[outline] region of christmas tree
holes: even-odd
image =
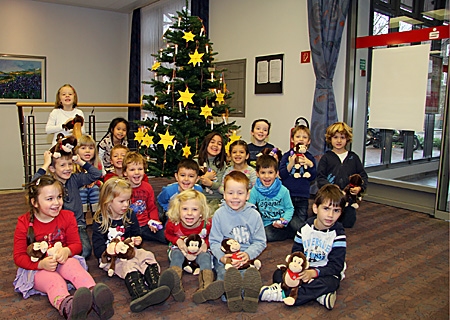
[[[164,33],[163,37],[166,47],[151,55],[156,59],[150,70],[153,74],[153,78],[149,81],[143,81],[154,88],[154,95],[147,95],[143,97],[145,103],[143,108],[153,113],[156,117],[136,122],[141,126],[135,134],[135,140],[139,142],[140,152],[146,156],[148,161],[148,173],[157,176],[173,176],[179,161],[184,157],[191,158],[196,156],[203,138],[209,133],[213,131],[220,133],[228,146],[231,141],[240,139],[236,135],[236,131],[239,127],[233,122],[227,122],[230,109],[225,101],[232,95],[227,90],[223,70],[215,70],[213,62],[217,53],[213,51],[212,44],[206,35],[206,31],[200,18],[188,15],[187,10],[182,10],[174,20],[173,25]]]

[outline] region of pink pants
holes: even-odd
[[[55,308],[59,309],[59,306],[63,299],[69,295],[66,280],[70,281],[74,286],[76,288],[84,287],[91,288],[96,284],[92,277],[80,264],[75,258],[70,258],[63,264],[59,264],[55,271],[53,272],[45,270],[40,270],[36,272],[34,279],[34,289],[38,290],[47,294],[50,302]]]

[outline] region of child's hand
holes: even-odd
[[[38,269],[41,269],[49,271],[55,271],[58,265],[58,263],[54,258],[53,256],[47,256],[39,262],[38,267]]]
[[[209,171],[207,172],[202,176],[212,181],[216,179],[216,172],[212,170],[213,171]]]
[[[203,243],[200,248],[194,255],[197,256],[201,253],[206,253],[208,249],[208,247],[206,243],[207,242],[203,242]]]
[[[57,250],[54,256],[54,258],[58,263],[63,264],[66,262],[69,257],[70,257],[71,253],[70,249],[68,247],[64,247]]]
[[[183,239],[179,238],[176,242],[176,244],[180,251],[185,255],[188,253],[188,250],[186,245]]]
[[[142,237],[141,236],[137,236],[135,237],[131,237],[132,240],[135,246],[137,246],[141,245],[142,241]]]
[[[201,177],[200,178],[201,184],[204,186],[208,187],[212,186],[212,180],[211,180],[204,176],[203,176]]]
[[[249,255],[245,252],[239,252],[236,256],[241,259],[237,260],[233,260],[232,262],[232,266],[236,268],[240,268],[243,265],[249,261]]]
[[[47,149],[44,153],[44,164],[43,162],[42,168],[46,171],[51,164],[52,160],[52,153],[48,150]]]
[[[281,229],[285,227],[281,221],[281,219],[285,220],[282,218],[279,220],[275,221],[272,223],[273,227]]]
[[[80,167],[83,167],[86,162],[81,159],[81,157],[77,156],[75,160],[74,159],[74,163],[78,164]]]
[[[309,269],[304,271],[299,274],[299,278],[304,282],[308,282],[314,279],[317,275],[316,271],[312,269]]]
[[[150,225],[148,225],[148,226],[151,231],[151,232],[156,233],[158,231],[159,231],[157,227]]]
[[[86,185],[86,188],[91,189],[89,188],[95,187],[93,186],[97,183],[95,182],[92,183],[88,185]]]
[[[292,156],[291,154],[288,158],[287,170],[290,171],[295,164],[296,155],[294,153]]]
[[[361,192],[361,187],[357,186],[349,189],[350,193],[350,194],[355,195],[356,195]]]

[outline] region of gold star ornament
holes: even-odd
[[[157,61],[152,65],[151,70],[155,71],[156,70],[160,67],[161,63]]]
[[[224,101],[224,96],[225,94],[219,91],[216,94],[216,100],[220,105],[220,103],[224,103],[225,99]]]
[[[241,139],[241,136],[237,136],[236,133],[236,132],[234,129],[233,132],[231,136],[229,138],[231,144],[233,142]]]
[[[185,92],[179,91],[180,97],[177,101],[181,101],[183,102],[183,106],[186,107],[187,103],[191,103],[194,104],[193,100],[192,99],[192,95],[193,97],[194,93],[190,93],[188,88],[186,88]]]
[[[138,131],[134,133],[135,137],[134,140],[140,142],[142,141],[144,136],[145,132],[142,128],[138,128]]]
[[[146,145],[144,146],[148,147],[152,144],[154,144],[153,140],[153,136],[151,136],[145,135],[142,139],[142,145]]]
[[[167,150],[168,146],[173,146],[173,139],[175,136],[169,134],[169,130],[167,129],[165,134],[164,135],[160,134],[157,135],[159,135],[161,139],[158,143],[159,144],[163,145],[165,150]]]
[[[195,54],[189,54],[190,58],[191,58],[188,64],[192,63],[194,67],[198,62],[199,66],[202,61],[202,58],[204,54],[205,53],[200,54],[199,52],[198,54],[197,48],[194,53]]]
[[[202,112],[201,110],[200,116],[201,115],[202,115],[206,118],[205,119],[209,116],[213,116],[211,111],[214,109],[212,108],[207,105],[204,106],[206,107],[201,107]]]
[[[191,147],[187,145],[186,146],[182,148],[183,152],[183,156],[186,158],[188,158],[191,153],[190,148],[191,150]]]
[[[191,31],[187,32],[184,32],[184,36],[182,38],[186,40],[187,44],[189,41],[193,41],[195,36]]]

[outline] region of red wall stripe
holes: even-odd
[[[387,34],[372,36],[358,37],[356,40],[356,47],[357,49],[381,46],[400,44],[404,43],[419,42],[423,41],[449,38],[449,26],[439,26],[437,27],[427,28],[414,30],[410,31],[400,32],[396,32]]]

